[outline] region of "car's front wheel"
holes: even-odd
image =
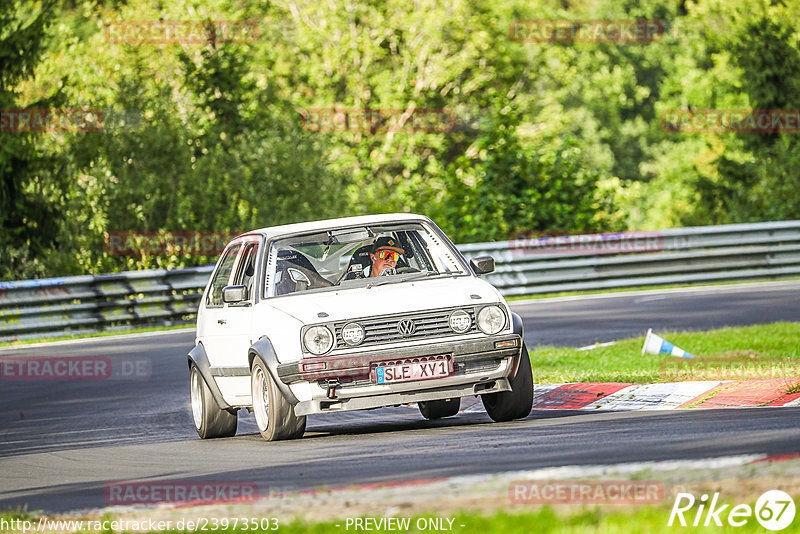
[[[306,416],[296,416],[292,406],[283,396],[271,376],[265,363],[260,357],[256,357],[253,362],[251,370],[251,379],[253,411],[259,431],[264,439],[268,441],[273,441],[300,438],[304,434],[306,423]]]
[[[421,414],[427,419],[432,420],[452,416],[458,413],[460,406],[460,398],[447,399],[430,401],[420,401],[418,404]]]
[[[511,391],[507,391],[481,395],[482,401],[489,416],[495,421],[499,422],[525,418],[531,413],[533,402],[533,381],[531,364],[527,349],[523,343],[521,351],[519,367],[516,374],[510,381]]]
[[[237,415],[219,407],[214,399],[208,386],[196,366],[192,365],[190,371],[190,393],[192,413],[196,429],[200,438],[206,439],[235,436],[237,427]]]

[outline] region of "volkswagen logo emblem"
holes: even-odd
[[[413,335],[416,330],[416,325],[413,320],[409,319],[404,319],[398,322],[397,329],[400,334],[406,337]]]

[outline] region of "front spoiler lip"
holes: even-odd
[[[342,355],[317,357],[297,362],[278,364],[277,369],[278,378],[286,384],[304,381],[312,382],[322,380],[370,378],[373,363],[429,356],[451,355],[454,364],[470,362],[490,361],[519,356],[522,343],[521,337],[516,334],[489,336],[479,339],[439,341],[427,344]],[[319,371],[301,371],[301,364],[308,361],[328,363],[328,369]],[[498,349],[494,346],[496,342],[516,340],[516,347]]]
[[[510,383],[507,378],[500,378],[484,382],[473,382],[423,390],[417,390],[362,397],[357,397],[334,399],[315,399],[298,403],[294,408],[295,415],[300,416],[324,413],[370,409],[416,402],[437,400],[449,398],[459,398],[464,396],[511,391]]]

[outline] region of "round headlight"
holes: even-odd
[[[505,315],[500,307],[492,305],[482,308],[478,313],[476,322],[481,331],[487,334],[493,335],[501,331],[505,325]]]
[[[364,328],[359,323],[347,323],[342,330],[342,337],[346,344],[353,346],[360,344],[364,340],[365,334]]]
[[[468,313],[462,310],[457,310],[451,314],[449,318],[449,325],[452,330],[457,333],[463,333],[469,330],[472,325],[472,320]]]
[[[314,326],[306,330],[303,337],[303,342],[306,349],[313,354],[320,355],[326,353],[333,346],[333,336],[328,328],[323,326]]]

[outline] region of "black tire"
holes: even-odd
[[[260,357],[256,357],[253,362],[251,370],[251,379],[253,411],[259,431],[265,440],[272,441],[295,439],[303,436],[306,424],[306,416],[295,416],[294,408],[283,396],[272,378],[266,365]]]
[[[501,392],[481,395],[483,404],[489,416],[496,422],[510,421],[527,417],[531,413],[533,402],[533,380],[530,360],[527,349],[523,343],[521,351],[521,358],[517,372],[514,378],[510,379],[511,391]]]
[[[420,401],[418,404],[420,412],[426,419],[433,420],[456,415],[458,413],[460,406],[460,398],[447,399],[430,401]]]
[[[190,374],[190,393],[192,413],[195,426],[200,438],[207,439],[230,437],[236,435],[237,425],[237,413],[220,408],[214,399],[209,388],[204,379],[195,365],[191,365]]]

